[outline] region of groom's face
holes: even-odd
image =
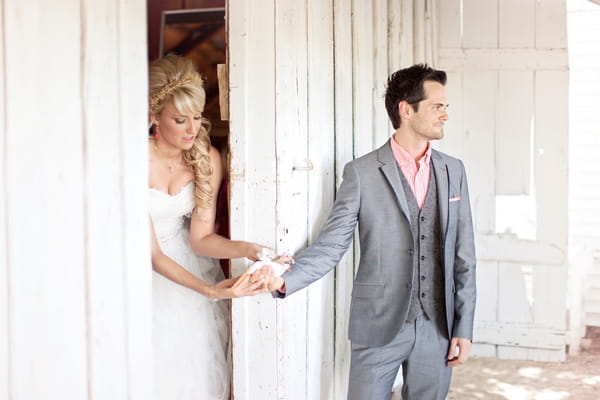
[[[425,98],[419,102],[417,108],[412,115],[409,121],[410,126],[415,134],[429,140],[434,140],[441,139],[444,134],[443,130],[445,122],[448,120],[447,106],[448,107],[445,91],[445,87],[440,83],[433,81],[425,81],[423,86],[424,88]]]

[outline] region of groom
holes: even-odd
[[[353,287],[349,326],[349,337],[352,344],[348,399],[364,400],[389,399],[396,375],[401,365],[404,379],[402,394],[404,400],[444,399],[449,389],[452,368],[465,362],[470,353],[476,295],[475,278],[475,254],[472,221],[465,170],[461,161],[431,148],[430,141],[442,138],[444,124],[448,118],[445,91],[446,73],[421,64],[397,71],[389,77],[385,97],[386,108],[395,131],[392,138],[379,149],[348,163],[331,213],[314,243],[296,257],[294,267],[283,275],[272,280],[270,286],[277,297],[286,297],[322,277],[337,264],[351,243],[355,227],[358,222],[360,245],[360,262]]]

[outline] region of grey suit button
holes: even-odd
[[[425,293],[421,293],[421,297],[423,298],[427,295]]]
[[[422,275],[421,278],[421,280],[425,280],[426,278],[426,277]]]
[[[414,253],[413,249],[409,249],[408,252],[409,255],[413,255]]]
[[[425,260],[425,256],[421,256],[420,258],[421,260]]]
[[[420,220],[423,221],[425,221],[425,217],[423,216],[421,216]]]
[[[425,239],[425,235],[421,235],[421,239],[424,240]]]

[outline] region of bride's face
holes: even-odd
[[[155,116],[155,121],[160,133],[160,140],[164,141],[171,146],[184,150],[191,148],[196,137],[201,127],[202,114],[188,114],[179,112],[171,102],[167,104],[160,114]]]

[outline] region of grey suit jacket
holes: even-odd
[[[296,257],[292,269],[283,275],[287,296],[321,278],[337,264],[351,243],[356,223],[359,227],[360,261],[353,286],[349,325],[349,337],[352,342],[368,346],[381,346],[390,342],[404,323],[409,309],[410,284],[413,278],[413,242],[408,205],[400,179],[398,168],[388,141],[384,146],[347,164],[344,169],[343,179],[331,212],[316,240]],[[476,264],[472,221],[466,176],[462,162],[433,149],[431,159],[438,188],[438,201],[440,220],[440,242],[444,272],[445,301],[448,336],[472,339],[476,292],[475,272]]]

